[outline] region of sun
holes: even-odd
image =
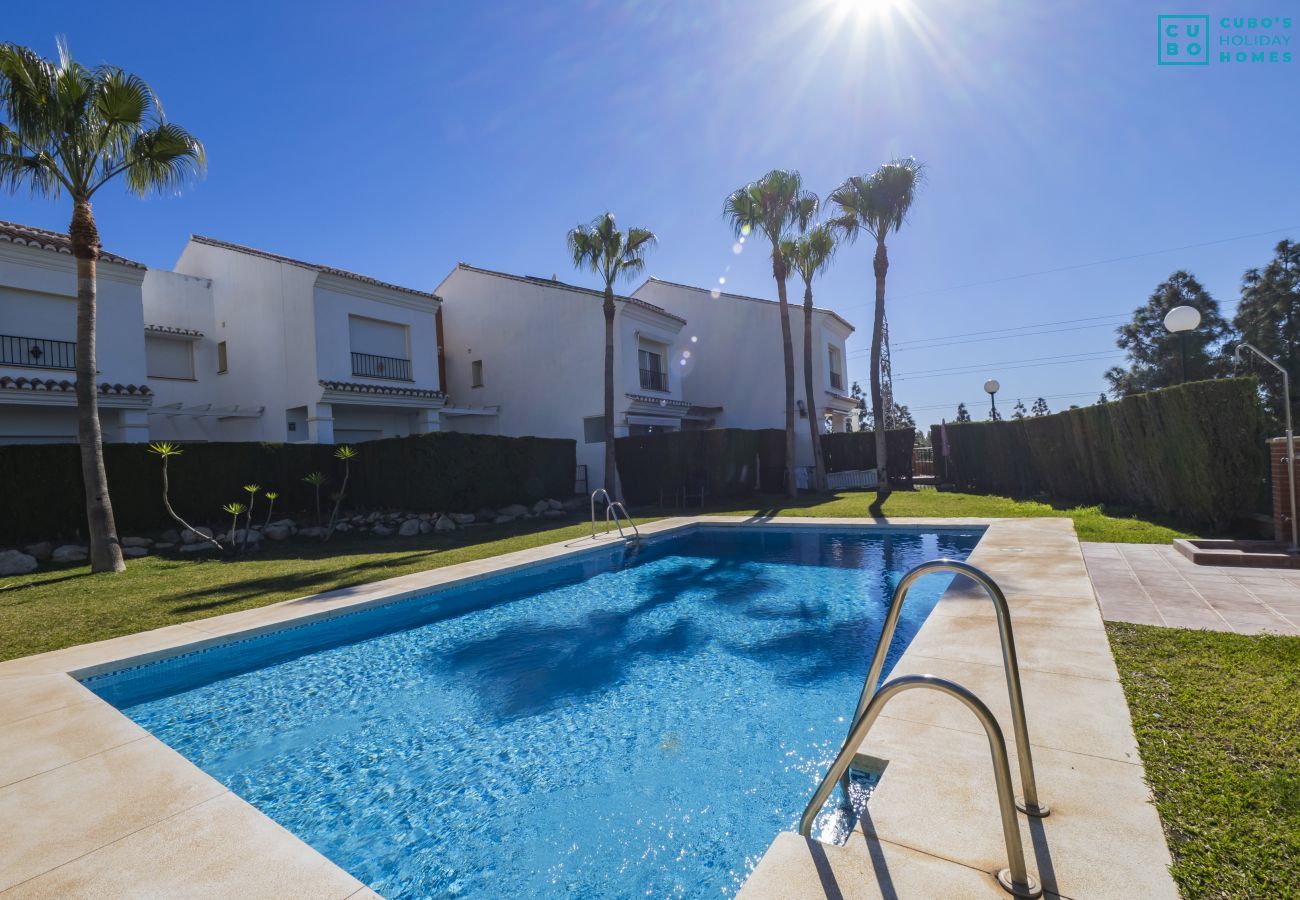
[[[825,0],[830,12],[843,22],[847,20],[860,23],[889,18],[894,12],[905,13],[911,4],[911,0]]]

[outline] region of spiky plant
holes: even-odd
[[[162,459],[162,494],[164,507],[171,518],[183,528],[203,541],[211,543],[220,551],[224,552],[224,547],[213,537],[206,535],[186,522],[175,512],[170,503],[169,494],[169,474],[168,463],[171,458],[182,454],[181,446],[170,442],[154,442],[149,444],[149,451]]]
[[[231,502],[223,506],[222,510],[232,516],[232,526],[228,537],[233,547],[236,539],[234,537],[237,526],[239,516],[247,511],[247,506],[241,502]]]
[[[327,529],[321,540],[327,540],[333,533],[342,501],[345,493],[350,473],[350,462],[358,456],[357,451],[349,445],[342,445],[335,450],[334,457],[342,461],[344,465],[344,476],[339,490],[335,495],[335,501]]]
[[[315,471],[303,477],[303,481],[313,486],[315,498],[315,506],[317,527],[321,527],[323,523],[321,508],[320,490],[328,482],[328,478],[319,471]]]
[[[73,203],[69,239],[76,269],[77,302],[74,388],[92,572],[122,571],[126,568],[117,534],[104,463],[96,386],[96,314],[97,266],[101,246],[90,199],[107,184],[123,175],[128,191],[139,196],[173,192],[205,168],[204,146],[185,130],[166,121],[157,95],[143,79],[112,66],[85,67],[73,60],[64,41],[58,41],[58,61],[48,61],[29,48],[11,43],[0,44],[0,187],[11,192],[26,188],[33,194],[55,199],[66,193]]]
[[[273,512],[275,500],[278,499],[278,493],[274,491],[268,491],[263,495],[268,501],[268,509],[266,519],[264,524],[264,528],[270,524]]]

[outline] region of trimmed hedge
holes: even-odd
[[[850,470],[871,470],[876,468],[875,437],[872,431],[859,431],[849,433],[841,432],[821,435],[821,442],[828,472],[836,472]],[[915,440],[915,431],[911,427],[886,431],[886,462],[891,482],[910,482],[913,476],[913,448]]]
[[[931,428],[940,478],[961,488],[1020,496],[1044,494],[1054,499],[1087,503],[1112,503],[1155,511],[1189,523],[1221,529],[1251,511],[1267,466],[1262,417],[1255,378],[1237,378],[1196,382],[1046,416],[999,422],[947,424],[949,458],[944,463],[939,425]]]
[[[653,504],[659,501],[660,488],[670,492],[684,485],[703,482],[710,498],[745,496],[755,488],[755,464],[764,487],[780,489],[785,459],[783,430],[709,429],[622,437],[615,441],[616,462],[624,496],[631,504]]]
[[[384,439],[357,444],[344,504],[345,509],[393,508],[432,511],[462,511],[573,496],[577,446],[574,440],[505,437],[443,432],[411,437]],[[344,464],[333,458],[334,446],[313,444],[199,443],[183,445],[183,453],[169,464],[172,505],[180,515],[195,524],[223,521],[222,504],[248,498],[241,485],[255,483],[280,494],[275,507],[287,514],[314,509],[314,490],[300,479],[318,469],[331,479],[322,489],[322,506],[340,484]],[[74,445],[0,445],[0,472],[5,473],[4,498],[7,514],[0,518],[0,543],[81,535],[86,529],[78,446]],[[143,444],[107,444],[103,450],[119,534],[174,527],[161,503],[161,461]],[[267,501],[259,495],[256,506],[265,511]]]

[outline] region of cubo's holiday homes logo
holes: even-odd
[[[1158,64],[1173,66],[1206,66],[1212,64],[1290,64],[1295,58],[1293,19],[1289,16],[1223,16],[1212,20],[1209,15],[1159,15],[1158,20]]]

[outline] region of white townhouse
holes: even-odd
[[[456,405],[443,411],[443,427],[447,430],[507,435],[576,439],[580,488],[584,471],[588,490],[602,485],[604,476],[603,360],[604,342],[603,293],[567,284],[553,278],[518,276],[461,264],[435,290],[443,300],[444,343],[447,389]],[[688,392],[687,370],[694,348],[684,330],[687,320],[640,297],[615,296],[615,435],[711,427],[722,411],[719,398],[702,389]]]
[[[154,396],[149,430],[153,437],[185,440],[343,443],[435,432],[445,401],[440,370],[439,299],[434,294],[395,285],[326,265],[311,263],[195,234],[185,247],[172,273],[149,271],[144,293],[146,357]]]
[[[632,293],[633,297],[653,304],[686,319],[690,356],[681,372],[685,400],[692,401],[698,396],[725,399],[725,408],[714,423],[720,427],[747,428],[784,428],[784,376],[778,301],[745,296],[650,278]],[[814,308],[812,349],[815,409],[808,410],[803,376],[804,314],[801,300],[789,303],[789,316],[795,356],[796,465],[812,465],[811,439],[806,424],[809,415],[830,419],[830,430],[843,431],[846,417],[856,408],[849,391],[845,344],[855,327],[832,310]]]
[[[77,440],[75,405],[76,291],[75,261],[66,235],[14,223],[0,222],[0,443],[65,443]],[[146,441],[149,436],[149,411],[153,400],[146,370],[146,335],[141,298],[143,283],[148,276],[143,265],[107,252],[102,253],[97,267],[97,386],[102,430],[106,441]]]

